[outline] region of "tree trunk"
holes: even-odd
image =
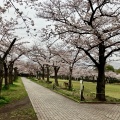
[[[9,71],[9,83],[12,84],[13,84],[13,76],[12,71]]]
[[[36,74],[36,78],[39,79],[39,71],[37,71]]]
[[[42,71],[42,79],[44,80],[45,73],[44,66],[43,64]]]
[[[8,69],[6,63],[4,61],[4,73],[5,85],[4,84],[5,89],[9,89],[8,74]]]
[[[101,101],[105,101],[106,100],[105,97],[105,78],[103,66],[102,65],[99,69],[98,67],[98,72],[97,85],[97,91],[96,98]]]
[[[60,68],[61,67],[55,66],[54,67],[55,79],[55,85],[58,86],[59,86],[58,82],[58,78],[57,74]]]
[[[4,61],[7,56],[8,55],[10,51],[17,39],[15,38],[14,38],[6,52],[4,54],[3,59],[2,57],[3,61]]]
[[[37,79],[40,80],[41,80],[41,75],[40,71],[37,71]]]
[[[46,65],[47,69],[47,83],[49,83],[49,65]]]
[[[1,67],[0,70],[0,98],[1,96],[2,85],[3,79],[3,73],[2,66],[0,66]]]
[[[97,86],[96,89],[97,93],[96,91],[96,98],[101,101],[105,101],[106,100],[105,97],[105,60],[106,62],[104,55],[105,52],[104,43],[101,43],[99,46],[99,65],[97,66],[98,70]]]
[[[72,90],[72,72],[73,68],[71,66],[69,69],[70,73],[69,74],[69,84],[68,89],[71,90]]]
[[[9,83],[12,84],[13,84],[13,63],[11,62],[9,66]]]
[[[38,75],[38,79],[41,80],[41,72],[39,71]]]
[[[18,68],[16,66],[14,69],[14,82],[18,77]]]
[[[0,98],[1,96],[2,85],[3,79],[3,62],[0,56]]]

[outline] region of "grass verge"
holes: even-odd
[[[13,83],[15,84],[11,84],[9,87],[9,90],[7,90],[3,88],[1,93],[0,102],[0,106],[2,106],[6,104],[6,103],[10,103],[21,99],[27,96],[27,92],[25,90],[22,82],[20,77]]]
[[[5,90],[3,87],[2,92],[0,100],[0,120],[6,120],[4,119],[8,120],[6,119],[13,120],[37,120],[37,118],[34,110],[28,97],[27,93],[21,80],[21,78],[18,78],[14,83],[12,86],[11,84],[9,90]]]
[[[96,85],[96,83],[90,82],[84,82],[84,95],[85,101],[80,101],[80,85],[79,81],[72,81],[73,86],[73,90],[71,91],[67,90],[63,84],[65,82],[69,82],[66,80],[59,80],[59,87],[57,87],[53,90],[53,88],[54,80],[52,79],[49,80],[52,81],[52,84],[49,84],[44,81],[35,79],[36,78],[29,78],[33,81],[45,87],[54,91],[67,97],[77,102],[80,102],[99,103],[97,102],[101,103],[101,102],[95,99]],[[120,103],[120,95],[119,93],[120,89],[119,85],[115,84],[107,84],[106,87],[106,101],[103,103]]]

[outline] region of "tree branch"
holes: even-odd
[[[91,8],[92,12],[94,12],[93,6],[91,0],[88,0],[89,3]]]
[[[6,56],[8,55],[12,47],[16,41],[16,39],[15,37],[7,50],[4,55],[2,59],[5,60]]]
[[[87,21],[88,25],[91,25],[89,26],[93,27],[92,24],[93,19],[94,21],[94,16],[97,10],[101,8],[99,7],[101,7],[107,3],[109,2],[106,0],[105,0],[99,5],[95,8],[95,9],[94,11],[93,6],[91,0],[88,0],[91,8],[92,12],[90,19],[90,21]]]
[[[96,63],[95,64],[98,68],[99,65],[96,60],[92,57],[90,53],[88,51],[90,50],[85,50],[84,48],[80,47],[75,47],[82,50],[86,53],[86,55],[94,62],[92,63]]]
[[[112,44],[105,47],[105,49],[113,46],[120,43],[120,41],[116,42]]]
[[[78,60],[76,60],[78,55],[80,51],[80,49],[78,49],[78,50],[73,61],[72,65],[73,67],[74,63]]]
[[[120,50],[120,48],[116,48],[118,49],[114,49],[109,52],[105,57],[106,60],[111,54]]]

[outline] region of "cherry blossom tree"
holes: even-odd
[[[16,80],[14,78],[16,77],[14,76],[13,75],[13,70],[15,70],[14,72],[17,72],[15,67],[15,69],[14,68],[14,64],[22,55],[26,55],[28,53],[26,52],[30,52],[23,46],[26,42],[20,42],[18,43],[17,43],[13,46],[9,56],[8,57],[9,61],[8,59],[7,63],[9,74],[9,84],[13,84],[13,80]]]
[[[49,84],[50,69],[52,66],[52,64],[50,62],[51,58],[55,55],[52,54],[50,48],[49,50],[49,46],[45,45],[47,46],[43,46],[39,45],[42,43],[38,42],[36,43],[38,44],[34,44],[31,48],[30,51],[27,56],[29,57],[27,58],[31,58],[29,59],[37,63],[39,65],[38,69],[39,67],[39,71],[42,75],[42,79],[44,80],[45,75],[45,71],[47,75],[47,81]]]
[[[8,87],[7,75],[8,77],[8,71],[5,61],[6,58],[13,46],[16,40],[16,38],[14,39],[13,40],[10,44],[8,48],[4,53],[2,57],[1,62],[2,63],[4,67],[4,71],[5,83],[5,87],[8,88],[7,85]],[[1,74],[2,76],[2,73]],[[2,83],[2,82],[1,81],[1,83]]]
[[[16,28],[15,27],[17,25],[16,20],[15,21],[12,18],[11,21],[7,21],[6,19],[3,18],[1,21],[2,24],[1,24],[1,32],[0,32],[0,38],[2,39],[0,40],[0,53],[1,53],[2,59],[3,60],[3,64],[4,64],[4,78],[5,78],[5,87],[8,88],[9,85],[9,82],[8,82],[8,74],[9,74],[10,77],[13,70],[13,65],[15,61],[25,52],[23,49],[24,52],[21,52],[23,48],[20,48],[22,46],[22,44],[27,42],[21,42],[21,41],[19,42],[20,39],[18,38],[18,36],[14,35],[14,32]],[[14,58],[14,60],[11,60],[11,62],[7,62],[10,61],[10,60],[8,60],[10,57],[9,57],[11,54],[12,56],[16,54],[17,55],[17,53],[19,54],[16,58]],[[17,51],[21,52],[21,53],[18,53]],[[15,50],[17,53],[15,53]],[[17,37],[17,39],[15,37]],[[13,38],[15,38],[14,40]],[[8,73],[8,71],[10,72]],[[16,48],[17,48],[17,49]],[[12,81],[12,80],[11,81]]]
[[[3,70],[5,71],[8,69],[5,69],[6,66],[5,61],[7,56],[11,50],[11,49],[16,41],[15,35],[14,38],[11,31],[14,29],[14,25],[16,24],[13,20],[12,18],[11,21],[7,21],[5,18],[4,20],[2,15],[6,12],[6,9],[5,8],[0,6],[0,59],[1,58],[0,60],[1,66],[0,65],[1,69],[0,77],[1,75],[0,86],[0,92],[2,88],[2,87]],[[7,45],[7,40],[10,41],[8,40],[10,37],[8,36],[11,36],[12,37],[11,42],[9,42]],[[8,85],[6,78],[5,80],[5,84]],[[3,68],[4,67],[4,70]]]
[[[116,52],[119,54],[120,46],[119,36],[120,34],[120,20],[119,22],[120,16],[120,2],[117,0],[66,0],[48,0],[50,1],[40,2],[36,8],[39,10],[37,14],[39,18],[40,17],[48,20],[52,20],[54,22],[55,26],[52,30],[51,28],[50,34],[57,35],[59,35],[60,39],[69,43],[70,43],[78,49],[84,51],[84,52],[96,66],[98,70],[98,75],[96,91],[96,97],[98,100],[105,101],[105,65],[108,58]]]
[[[72,88],[72,75],[74,66],[76,62],[83,58],[83,54],[81,53],[80,55],[80,49],[77,49],[73,47],[72,46],[67,44],[68,45],[64,44],[62,44],[58,46],[57,45],[56,50],[55,48],[53,52],[56,56],[60,57],[61,61],[62,63],[62,61],[68,65],[69,67],[69,90],[73,89]]]
[[[119,50],[120,52],[120,43],[119,39],[120,31],[120,1],[116,0],[48,0],[44,2],[40,2],[37,0],[28,0],[30,1],[17,0],[18,3],[22,5],[24,3],[29,6],[33,8],[37,11],[37,16],[45,19],[53,21],[54,27],[50,28],[47,38],[51,35],[55,36],[53,37],[59,36],[59,40],[64,41],[67,43],[71,44],[72,46],[77,48],[78,50],[82,51],[88,56],[89,60],[93,62],[95,66],[98,70],[98,75],[96,91],[96,97],[98,100],[105,101],[105,65],[108,59],[115,53],[117,53],[117,55],[120,55]],[[14,6],[14,0],[5,0],[6,4],[5,9],[0,9],[0,11],[5,12],[5,10],[12,6],[13,6],[18,14],[22,17],[22,13],[15,7]],[[22,19],[25,23],[26,19]],[[31,22],[34,23],[34,21]]]
[[[32,46],[29,53],[27,55],[28,58],[34,62],[38,64],[38,69],[40,69],[36,72],[40,72],[38,73],[42,75],[42,78],[44,81],[45,77],[45,68],[44,64],[46,60],[46,56],[45,53],[46,51],[42,48],[43,47],[38,45],[38,43],[36,46],[36,44]]]
[[[0,3],[0,53],[2,57],[1,58],[3,59],[1,59],[4,66],[4,73],[5,83],[6,89],[9,83],[8,80],[8,73],[9,75],[9,79],[11,82],[12,84],[12,75],[14,62],[21,56],[26,53],[22,47],[23,51],[20,50],[20,47],[18,51],[18,45],[19,47],[23,44],[22,42],[18,43],[18,41],[16,45],[15,46],[16,38],[19,39],[18,36],[14,35],[16,34],[16,30],[25,28],[27,29],[27,33],[31,34],[30,31],[30,25],[33,26],[34,26],[34,21],[23,13],[20,9],[16,7],[16,5],[18,2],[21,6],[22,5],[21,1],[4,0],[4,2],[3,0],[1,5]],[[6,16],[11,8],[14,8],[14,16]],[[25,27],[21,27],[19,24],[19,19],[22,19],[23,22]],[[7,59],[10,59],[10,55],[14,56],[15,57],[10,60]],[[15,51],[13,51],[16,50],[17,53],[15,53]],[[1,75],[2,76],[3,76],[2,72]],[[15,49],[13,50],[12,50],[13,48]],[[18,52],[19,50],[19,54]]]

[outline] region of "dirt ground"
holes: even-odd
[[[14,103],[7,104],[4,106],[0,108],[0,120],[38,120],[32,106],[30,101],[28,97],[24,98],[23,99],[18,101],[16,101],[12,102]]]

